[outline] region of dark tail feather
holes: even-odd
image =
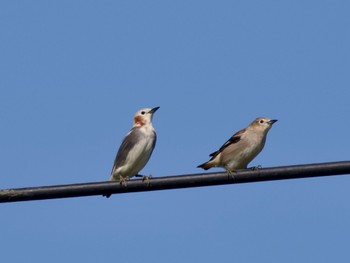
[[[197,166],[197,168],[201,168],[205,170],[209,170],[208,169],[212,167],[210,166],[212,165],[208,164],[208,162],[206,162],[202,164]]]
[[[109,198],[111,195],[110,193],[107,193],[103,194],[103,197]]]

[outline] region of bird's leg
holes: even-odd
[[[119,179],[121,187],[122,186],[127,187],[126,180],[128,178],[125,178],[121,176],[120,175],[120,179]]]
[[[110,181],[119,181],[120,185],[122,186],[122,185],[126,187],[127,187],[126,180],[127,179],[128,179],[127,177],[125,178],[121,176],[119,176],[119,180],[115,177],[111,176],[111,178],[112,180]],[[112,194],[110,193],[105,193],[104,192],[103,197],[109,198]]]
[[[147,185],[148,187],[152,184],[150,184],[150,180],[152,177],[152,175],[148,175],[150,176],[142,176],[142,181],[147,181]]]
[[[236,171],[234,170],[232,170],[228,168],[226,169],[227,171],[228,178],[229,180],[232,179],[234,180],[235,179],[234,174],[236,174]]]
[[[149,176],[137,174],[137,175],[134,176],[137,177],[142,177],[142,181],[147,181],[147,185],[150,186],[150,180],[152,177],[152,175],[149,175]]]

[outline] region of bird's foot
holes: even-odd
[[[152,175],[149,175],[149,176],[137,174],[137,175],[134,176],[137,177],[142,178],[143,183],[145,181],[146,181],[148,186],[152,185],[150,184],[150,180],[152,177]]]
[[[146,181],[147,183],[148,188],[151,184],[150,185],[150,180],[152,177],[152,175],[148,175],[150,176],[142,176],[142,180],[143,182]]]
[[[234,170],[227,169],[227,173],[229,181],[231,179],[233,179],[234,181],[235,177],[236,176],[234,176],[237,172]]]
[[[120,177],[120,180],[119,181],[121,186],[127,187],[126,178]]]

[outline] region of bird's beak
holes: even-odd
[[[272,125],[273,124],[279,120],[274,119],[272,121],[271,119],[268,123]]]
[[[148,113],[151,113],[152,114],[156,112],[160,107],[154,107],[156,108],[152,108]]]

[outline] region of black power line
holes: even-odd
[[[229,175],[225,172],[208,173],[204,173],[152,178],[148,181],[138,180],[136,179],[127,181],[126,186],[122,185],[118,182],[99,182],[75,184],[50,186],[21,188],[0,190],[0,203],[49,199],[88,196],[108,194],[115,194],[172,189],[218,185],[242,183],[257,182],[301,178],[350,174],[350,161],[345,161],[341,162],[335,162],[311,164],[254,169],[240,170]]]

